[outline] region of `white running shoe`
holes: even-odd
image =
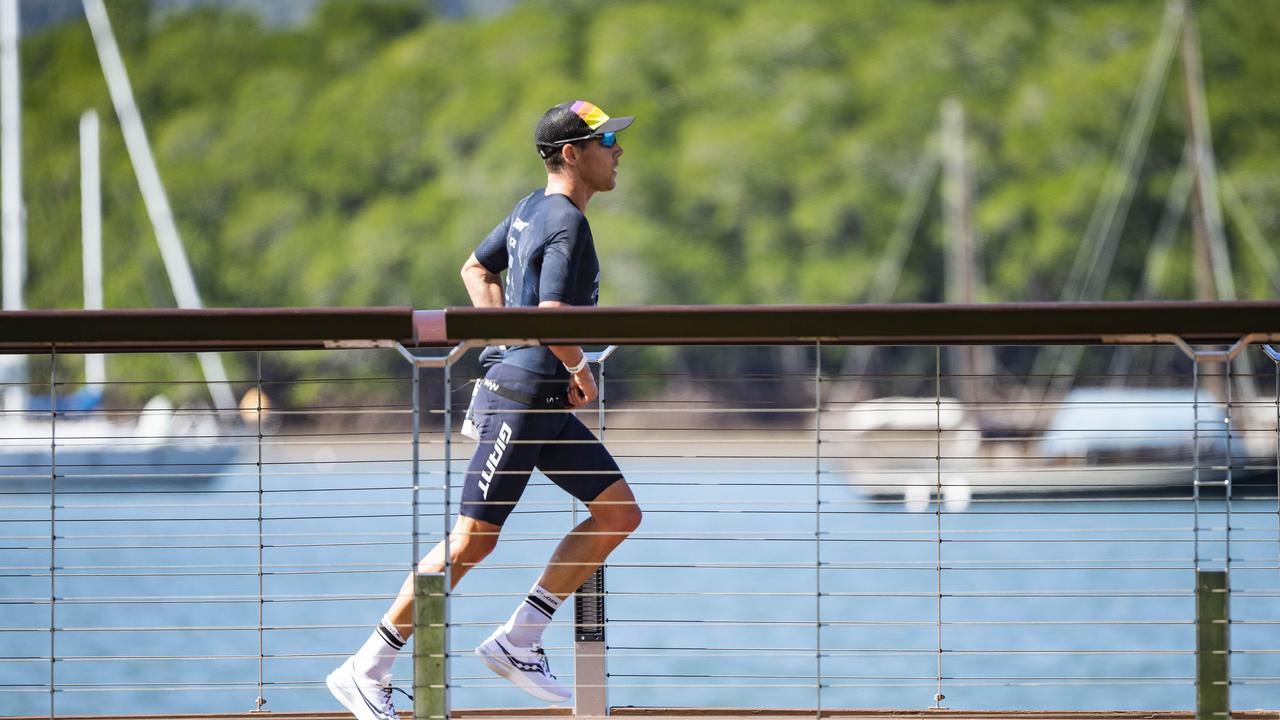
[[[507,679],[524,691],[541,700],[554,703],[568,701],[572,696],[572,691],[559,682],[550,672],[547,658],[541,646],[535,645],[530,648],[521,648],[510,642],[505,632],[500,628],[474,651],[491,670]]]
[[[408,696],[404,691],[392,687],[390,674],[376,681],[354,670],[353,658],[348,658],[342,665],[327,676],[326,685],[337,700],[359,720],[399,720],[391,698],[393,690],[398,690]]]

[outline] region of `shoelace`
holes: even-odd
[[[392,700],[392,692],[399,692],[404,695],[412,702],[413,696],[403,689],[390,685],[389,676],[379,683],[379,696],[380,704],[385,714],[395,716],[395,709]]]
[[[539,644],[532,647],[532,652],[539,658],[538,662],[543,673],[552,679],[556,679],[549,669],[549,662],[543,649]]]

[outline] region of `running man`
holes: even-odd
[[[541,643],[541,635],[557,609],[641,522],[641,510],[610,453],[570,410],[596,400],[598,389],[581,347],[563,346],[487,348],[481,357],[488,370],[473,399],[473,409],[480,438],[465,478],[460,515],[449,537],[453,586],[496,547],[500,532],[535,468],[586,505],[591,514],[558,544],[541,576],[509,618],[474,651],[487,666],[533,696],[548,702],[566,702],[573,694],[551,674]],[[593,194],[613,190],[622,149],[615,134],[632,124],[632,117],[611,118],[589,101],[558,104],[543,115],[535,130],[535,145],[547,171],[546,188],[533,191],[482,241],[460,270],[473,304],[479,307],[542,307],[591,306],[597,303],[600,272],[592,234],[584,213]],[[391,698],[390,667],[412,632],[413,576],[409,577],[368,641],[325,680],[333,695],[360,720],[397,720]],[[434,573],[444,570],[444,543],[439,543],[418,565],[419,572]]]

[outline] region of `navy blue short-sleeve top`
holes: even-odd
[[[598,301],[600,269],[591,231],[586,218],[567,196],[560,194],[547,194],[541,188],[522,199],[508,217],[488,234],[475,251],[476,258],[489,272],[498,273],[505,271],[504,298],[507,307],[537,307],[540,302],[550,300],[577,306],[595,306]],[[500,361],[546,375],[568,376],[560,361],[545,347],[488,347],[482,355],[482,363],[487,366]]]

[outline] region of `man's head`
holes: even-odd
[[[595,105],[586,101],[578,100],[555,105],[543,115],[535,130],[535,146],[549,173],[555,174],[569,172],[586,182],[596,191],[607,191],[613,189],[618,158],[623,152],[615,134],[632,124],[634,117],[611,118]]]

